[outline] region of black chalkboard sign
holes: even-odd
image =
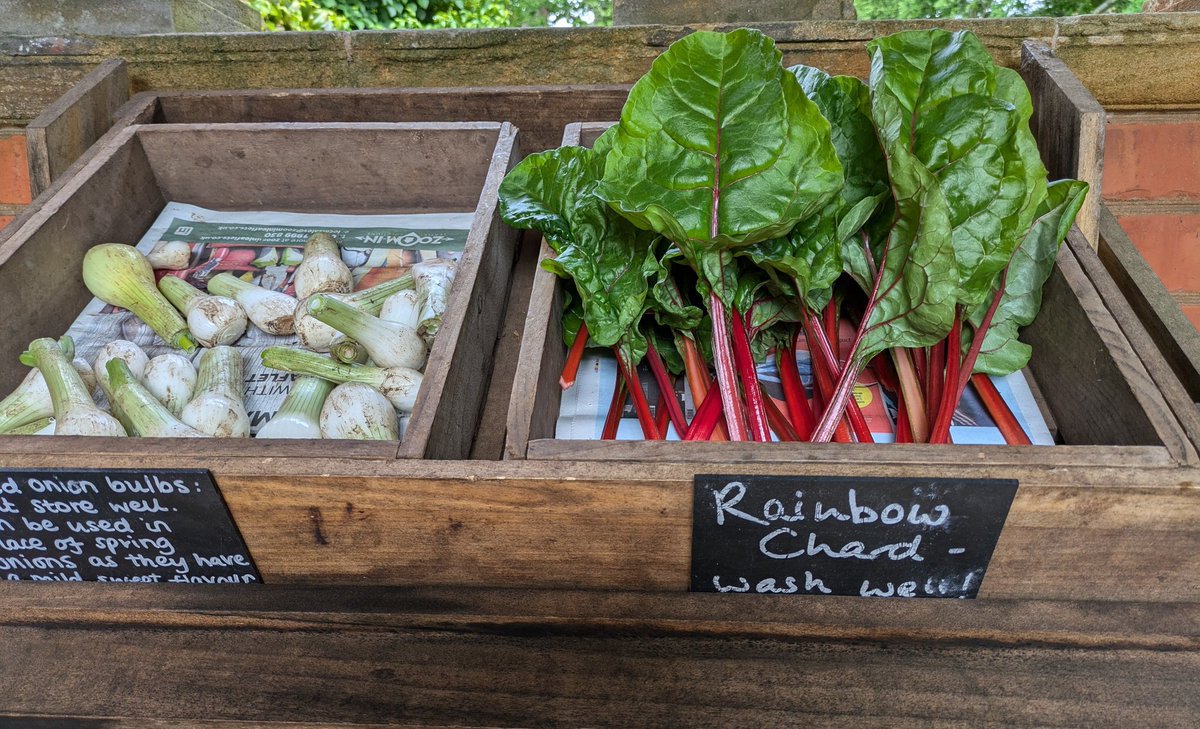
[[[884,478],[740,476],[696,475],[694,483],[691,590],[703,592],[781,594],[850,595],[869,597],[936,597],[975,598],[1018,486],[1015,480],[932,478]]]
[[[245,584],[262,580],[209,471],[164,469],[29,470],[0,470],[0,580],[132,582]]]

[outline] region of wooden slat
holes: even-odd
[[[476,189],[477,205],[467,245],[456,269],[455,281],[439,333],[424,370],[425,376],[414,409],[410,425],[399,451],[401,458],[463,458],[469,455],[488,390],[496,341],[504,315],[513,265],[517,255],[518,235],[499,220],[498,189],[505,175],[519,157],[516,129],[506,122],[501,125],[486,177]]]
[[[487,399],[481,412],[470,458],[493,460],[503,458],[507,436],[507,418],[518,366],[525,323],[530,303],[530,296],[540,257],[541,235],[531,231],[524,231],[519,235],[518,254],[512,273],[508,301],[493,356],[493,363]]]
[[[507,414],[504,458],[525,458],[530,438],[552,437],[560,403],[559,375],[565,363],[565,350],[550,337],[561,330],[562,299],[557,276],[544,269],[541,262],[553,258],[554,252],[540,235],[538,266],[533,275],[523,336]],[[579,146],[581,138],[582,123],[574,122],[564,128],[561,146]]]
[[[270,584],[430,585],[684,591],[689,581],[692,480],[697,473],[906,477],[991,477],[1019,479],[1020,486],[980,593],[987,598],[1120,600],[1127,595],[1161,602],[1200,601],[1200,497],[1195,470],[1175,466],[1051,465],[1039,466],[981,462],[934,466],[922,462],[760,463],[731,460],[721,463],[470,461],[459,462],[197,457],[182,455],[171,466],[209,468],[265,580]],[[95,456],[56,454],[7,454],[5,464],[12,467],[95,467]],[[113,455],[105,460],[106,467],[147,467],[145,458]]]
[[[528,447],[529,459],[568,461],[589,460],[659,462],[685,461],[698,464],[735,462],[841,464],[868,461],[875,464],[925,464],[932,467],[967,463],[992,466],[1102,466],[1154,468],[1176,464],[1166,448],[1146,446],[1069,446],[1037,447],[956,445],[952,448],[927,444],[882,444],[878,447],[869,445],[823,444],[696,442],[647,442],[639,440],[596,441],[592,440],[558,440],[548,438],[531,440]]]
[[[383,212],[470,211],[477,207],[501,126],[495,123],[370,123],[168,124],[139,126],[139,136],[166,199],[224,210],[287,210],[303,212]],[[214,184],[213,169],[219,170],[219,184]]]
[[[0,663],[7,717],[116,717],[132,727],[138,719],[215,721],[496,726],[806,726],[851,721],[856,726],[878,727],[955,725],[1192,726],[1200,712],[1194,681],[1200,666],[1197,606],[1135,602],[915,601],[492,590],[272,589],[225,590],[4,585],[0,592],[0,634],[7,660]]]
[[[1068,243],[1080,264],[1105,302],[1111,314],[1134,349],[1191,443],[1200,449],[1200,411],[1190,393],[1173,370],[1170,364],[1107,271],[1096,252],[1078,240],[1069,238]]]
[[[1200,334],[1183,313],[1160,279],[1148,265],[1106,206],[1101,212],[1099,257],[1175,374],[1183,383],[1193,401],[1200,402]]]
[[[564,126],[573,121],[617,119],[628,92],[628,85],[592,85],[588,86],[537,86],[436,88],[290,89],[221,91],[166,91],[158,93],[163,122],[176,123],[383,121],[509,121],[521,130],[522,146],[528,153],[558,146]]]
[[[125,62],[120,59],[108,59],[84,77],[70,90],[50,105],[28,125],[26,132],[32,190],[35,197],[50,186],[68,167],[109,130],[113,123],[114,114],[129,98],[129,78]]]
[[[1065,442],[1073,444],[1162,445],[1181,463],[1196,463],[1197,455],[1158,388],[1071,251],[1072,246],[1065,245],[1060,250],[1054,271],[1043,292],[1042,313],[1021,335],[1035,349],[1029,367],[1043,386],[1042,391],[1051,406]],[[1076,226],[1068,236],[1082,236]]]
[[[1031,123],[1044,162],[1052,179],[1072,178],[1088,182],[1090,190],[1076,219],[1076,223],[1092,246],[1097,245],[1106,119],[1106,111],[1065,63],[1058,59],[1044,44],[1026,40],[1022,45],[1020,72],[1030,90],[1035,111]]]
[[[167,462],[182,455],[201,457],[209,455],[218,446],[223,457],[261,459],[267,451],[273,459],[301,457],[307,458],[381,459],[390,460],[396,457],[396,442],[333,440],[272,440],[269,445],[250,439],[224,439],[215,447],[213,441],[200,439],[158,438],[102,438],[83,436],[22,436],[0,435],[0,456],[7,454],[42,453],[48,455],[67,452],[103,460],[116,456],[134,455]]]

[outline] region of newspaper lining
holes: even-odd
[[[292,277],[305,241],[315,232],[328,232],[342,244],[342,257],[354,275],[356,291],[402,276],[415,263],[433,258],[459,259],[474,216],[473,212],[388,215],[348,215],[245,211],[234,212],[216,211],[174,202],[168,204],[136,246],[146,254],[161,240],[188,242],[193,252],[188,270],[165,274],[178,275],[204,291],[209,278],[227,270],[237,275],[251,274],[253,282],[270,289],[293,294]],[[91,363],[106,344],[119,338],[140,345],[149,357],[180,351],[166,345],[151,329],[131,313],[93,298],[66,332],[76,343],[76,356]],[[289,392],[296,376],[263,367],[260,355],[269,346],[297,346],[296,336],[270,336],[251,325],[235,346],[241,351],[245,372],[245,402],[253,434],[275,414]],[[101,405],[108,406],[100,394]]]

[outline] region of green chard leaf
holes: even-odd
[[[695,329],[703,317],[703,309],[690,302],[680,287],[673,263],[682,256],[679,249],[673,246],[666,250],[660,258],[655,261],[653,282],[651,286],[652,308],[658,323],[672,330],[687,331]]]
[[[957,300],[969,309],[982,301],[1028,227],[1038,203],[1045,196],[1045,172],[1028,124],[1033,107],[1026,87],[1016,72],[995,66],[988,52],[972,33],[935,30],[900,33],[871,43],[873,58],[903,83],[884,84],[885,92],[897,101],[878,119],[885,146],[907,143],[908,150],[934,175],[947,201],[960,280]]]
[[[733,302],[736,309],[747,317],[747,325],[752,340],[757,333],[784,321],[795,322],[800,320],[800,312],[796,304],[796,291],[788,282],[770,278],[767,270],[748,266],[741,269],[736,291]]]
[[[563,147],[527,157],[511,171],[500,186],[500,213],[507,224],[520,228],[540,229],[557,255],[542,262],[547,270],[574,281],[588,327],[589,340],[600,346],[612,346],[632,331],[645,311],[650,279],[657,265],[653,234],[637,229],[610,209],[593,191],[603,169],[603,156],[583,147]]]
[[[901,148],[889,154],[889,172],[895,193],[896,219],[887,240],[878,287],[857,355],[863,362],[891,347],[921,347],[935,344],[949,333],[954,317],[958,279],[947,202],[933,176],[922,164]]]
[[[857,78],[842,76],[833,77],[816,68],[800,65],[788,69],[798,80],[803,90],[831,124],[831,140],[844,173],[844,186],[817,214],[800,220],[788,236],[755,244],[747,249],[747,254],[757,265],[775,269],[793,279],[807,307],[819,310],[829,301],[833,284],[843,271],[843,258],[849,257],[851,269],[866,271],[865,258],[858,240],[858,232],[888,195],[886,160],[877,140],[871,118],[869,88]]]
[[[872,58],[870,83],[871,113],[877,136],[885,154],[896,215],[880,254],[878,285],[855,357],[865,361],[887,348],[931,346],[947,335],[954,316],[959,279],[952,225],[952,206],[934,174],[914,152],[915,122],[959,94],[989,89],[991,60],[986,56],[986,65],[974,57],[966,35],[923,31],[899,33],[867,44]]]
[[[571,146],[527,156],[502,181],[499,192],[501,218],[510,226],[520,229],[536,229],[542,232],[551,248],[557,252],[570,243],[581,228],[603,228],[606,224],[603,210],[589,202],[596,180],[603,171],[603,159],[587,148]]]
[[[1058,252],[1085,198],[1088,188],[1087,183],[1074,180],[1062,180],[1050,184],[1025,237],[1013,253],[1004,280],[1004,291],[984,339],[973,371],[1000,376],[1007,375],[1026,366],[1031,354],[1031,348],[1017,339],[1020,328],[1033,322],[1041,306],[1042,290],[1053,269]],[[1000,283],[999,280],[987,300],[970,313],[969,321],[976,328],[980,327]]]
[[[798,221],[818,211],[842,186],[842,171],[831,143],[829,124],[803,92],[794,75],[780,67],[781,55],[771,39],[754,30],[741,29],[728,33],[696,32],[676,42],[633,87],[611,138],[599,195],[638,227],[659,232],[672,241],[727,304],[736,288],[731,249],[785,235]]]

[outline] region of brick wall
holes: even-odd
[[[21,209],[31,201],[31,194],[25,136],[18,130],[8,130],[0,129],[0,229],[6,226]]]
[[[1200,329],[1200,110],[1111,112],[1106,133],[1103,191],[1104,198],[1131,239],[1194,324]]]

